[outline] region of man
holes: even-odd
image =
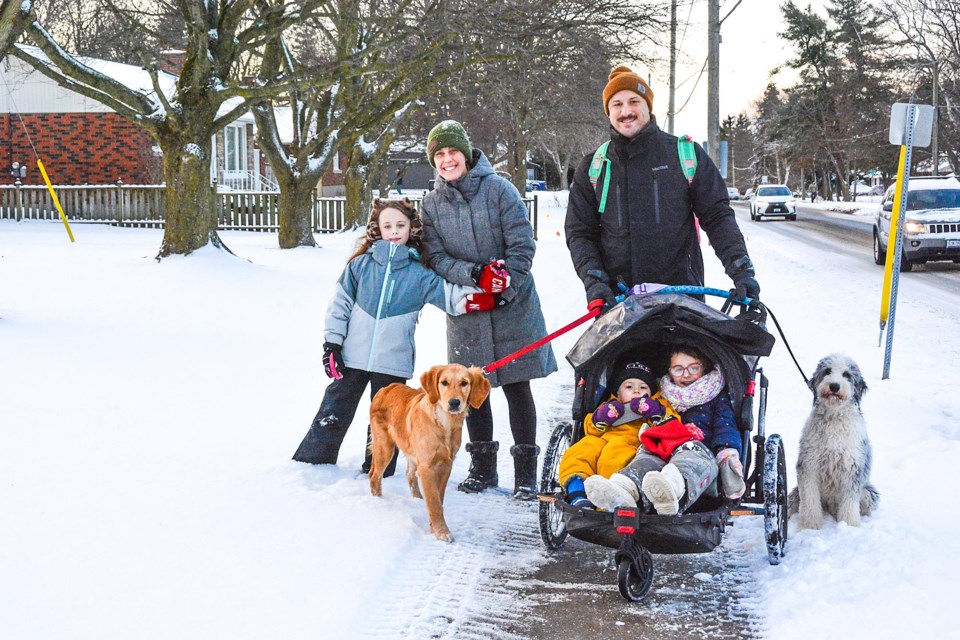
[[[738,298],[758,298],[760,289],[720,173],[700,145],[694,145],[697,169],[689,182],[682,168],[678,150],[678,137],[660,131],[652,112],[653,93],[647,83],[627,67],[615,67],[603,92],[603,107],[611,123],[610,142],[603,160],[598,153],[586,156],[577,168],[570,191],[565,227],[567,243],[575,268],[585,287],[590,309],[614,304],[618,284],[661,283],[671,285],[704,285],[704,270],[697,223],[705,230],[728,275],[735,284]],[[590,176],[591,164],[596,164],[601,173]]]

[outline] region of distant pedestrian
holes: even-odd
[[[817,196],[817,192],[815,189],[811,189],[810,194],[810,199],[811,203],[815,202]]]
[[[397,168],[395,175],[395,180],[396,190],[398,195],[402,195],[403,179],[403,173],[404,173],[402,168]]]

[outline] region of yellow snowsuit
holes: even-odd
[[[639,433],[651,424],[649,420],[641,417],[631,421],[605,428],[596,426],[593,422],[593,412],[584,419],[584,436],[566,450],[561,460],[559,471],[560,486],[565,486],[568,480],[574,476],[579,476],[584,479],[592,475],[598,474],[607,478],[624,468],[634,457],[640,444]],[[680,417],[667,400],[658,392],[651,398],[660,402],[666,410],[666,419]],[[611,395],[605,402],[617,398]]]

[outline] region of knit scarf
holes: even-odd
[[[676,411],[682,414],[692,407],[704,404],[715,398],[722,390],[725,384],[724,378],[718,366],[688,386],[682,387],[672,382],[669,375],[664,375],[660,382],[661,394],[673,407]]]

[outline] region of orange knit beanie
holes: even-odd
[[[645,81],[638,75],[626,66],[619,66],[612,70],[609,76],[608,82],[603,91],[603,103],[605,114],[609,115],[608,102],[618,91],[629,90],[634,92],[641,96],[647,103],[650,111],[653,112],[653,92]]]

